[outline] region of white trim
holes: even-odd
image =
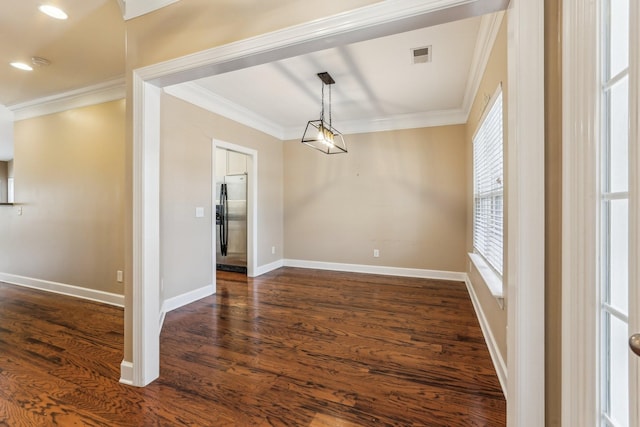
[[[502,309],[504,302],[504,296],[502,279],[484,260],[479,254],[473,253],[467,253],[473,265],[482,278],[485,284],[491,293],[498,301]]]
[[[124,20],[129,20],[146,14],[179,1],[180,0],[118,0],[118,1],[123,11],[123,16]]]
[[[163,326],[166,316],[166,311],[162,310],[160,314],[159,325],[159,331],[162,331]]]
[[[248,171],[247,194],[247,277],[254,277],[257,268],[258,226],[258,151],[244,146],[220,140],[213,138],[212,163],[212,205],[215,205],[215,181],[216,177],[215,168],[215,148],[220,148],[235,151],[246,155],[248,162],[247,167]],[[213,258],[214,279],[216,268],[216,239],[215,214],[215,206],[212,210],[212,231]]]
[[[121,376],[119,382],[126,385],[133,386],[133,363],[123,360],[121,363],[120,368]]]
[[[204,298],[215,294],[215,284],[209,284],[209,285],[193,290],[171,298],[165,300],[162,306],[162,313],[165,314],[169,312]]]
[[[14,113],[14,121],[22,120],[55,113],[107,102],[125,98],[125,83],[124,78],[119,78],[95,85],[62,93],[29,101],[24,103],[8,106],[7,108]]]
[[[259,266],[258,266],[254,272],[254,276],[248,276],[251,277],[257,277],[259,276],[278,269],[284,266],[284,260],[280,259],[282,260],[275,261],[271,263]]]
[[[491,328],[483,311],[482,306],[479,302],[473,286],[467,274],[465,278],[465,283],[472,303],[475,311],[483,334],[499,381],[506,400],[508,400],[507,377],[507,367],[504,359],[499,349]]]
[[[164,87],[193,80],[207,76],[249,67],[328,48],[440,24],[469,17],[503,10],[510,1],[506,0],[397,0],[380,2],[343,13],[319,19],[213,48],[135,70],[145,81]]]
[[[464,123],[468,122],[468,117],[480,86],[483,77],[501,25],[505,14],[504,12],[497,12],[497,13],[485,15],[482,18],[481,25],[477,39],[464,97],[462,107],[466,114]]]
[[[166,93],[204,109],[262,132],[281,140],[288,140],[299,139],[304,131],[304,127],[297,127],[285,128],[257,113],[231,101],[193,82],[189,82],[169,87],[164,89]],[[467,122],[468,112],[459,109],[408,114],[363,120],[359,120],[336,122],[336,126],[342,134],[348,134],[365,133],[440,126],[463,124]]]
[[[562,85],[563,89],[562,184],[562,358],[562,425],[573,426],[595,426],[600,424],[599,373],[598,312],[599,290],[598,282],[599,269],[597,264],[599,240],[595,231],[598,227],[599,148],[600,84],[598,57],[600,49],[598,25],[599,2],[585,2],[581,0],[563,0],[563,45],[563,70]]]
[[[83,299],[119,307],[124,307],[124,295],[102,291],[56,282],[17,275],[6,273],[0,273],[0,282],[5,282],[11,284],[40,290],[64,295]]]
[[[145,82],[139,74],[133,71],[133,118],[134,124],[133,147],[133,299],[130,306],[125,306],[125,310],[130,309],[132,321],[133,385],[143,387],[159,377],[159,342],[160,326],[158,320],[160,316],[160,138],[160,105],[161,89]]]
[[[215,114],[222,116],[270,135],[280,140],[284,140],[284,135],[282,127],[258,114],[219,95],[201,86],[194,82],[187,82],[182,84],[164,88],[164,91],[168,94],[197,106]]]
[[[362,120],[348,121],[336,121],[336,128],[344,134],[368,133],[408,129],[464,124],[467,120],[468,113],[460,109],[434,111],[423,113],[407,114]],[[287,129],[285,132],[286,139],[293,139],[300,138],[304,131],[304,128],[300,129]]]
[[[406,277],[412,277],[438,280],[465,281],[466,273],[436,270],[391,267],[387,266],[381,266],[328,262],[292,259],[283,259],[283,265],[287,267],[291,267],[337,271],[384,275]]]
[[[508,354],[507,358],[509,399],[507,403],[507,425],[511,427],[541,426],[545,423],[545,209],[544,60],[544,0],[513,0],[508,10],[508,66],[507,97],[508,109],[507,168],[505,200],[506,208],[506,289],[508,326],[507,331]]]
[[[231,71],[335,46],[406,31],[478,14],[494,12],[507,6],[508,0],[395,0],[375,3],[369,6],[232,43],[157,64],[134,70],[132,75],[133,145],[133,212],[132,301],[127,300],[125,310],[130,310],[134,379],[135,386],[148,384],[159,375],[159,334],[158,315],[160,307],[159,286],[159,243],[160,239],[159,218],[159,162],[160,88],[219,73]]]
[[[629,156],[630,160],[629,173],[629,287],[629,308],[629,332],[632,334],[640,332],[640,282],[640,267],[637,260],[640,255],[640,103],[640,43],[630,43],[629,92],[630,99],[629,122],[630,133],[629,146]],[[630,425],[640,425],[640,359],[629,352],[632,359],[629,366],[630,389],[631,390],[629,406],[631,410],[629,421]],[[640,4],[636,1],[630,1],[630,40],[640,40]]]

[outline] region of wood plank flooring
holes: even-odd
[[[0,283],[0,426],[308,426],[312,427],[399,426],[505,426],[506,405],[467,292],[463,283],[288,268],[283,268],[251,280],[235,273],[218,272],[218,294],[167,314],[161,336],[161,378],[143,389],[118,384],[123,342],[123,312],[119,308]]]

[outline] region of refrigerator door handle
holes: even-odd
[[[228,210],[227,189],[227,185],[223,183],[220,190],[220,202],[221,206],[220,213],[220,226],[219,231],[221,255],[226,256],[227,255],[228,235]]]

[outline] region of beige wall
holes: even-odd
[[[504,176],[508,175],[506,170],[509,166],[506,162],[509,143],[507,139],[508,134],[506,114],[508,110],[507,75],[507,20],[505,15],[498,34],[476,97],[472,106],[467,124],[467,146],[468,172],[467,179],[469,190],[467,196],[469,214],[467,218],[467,252],[472,252],[473,245],[472,240],[473,185],[472,162],[472,140],[487,101],[494,93],[500,83],[502,83],[503,101],[504,147],[505,171]],[[506,305],[502,309],[497,300],[491,293],[479,274],[471,263],[467,262],[467,270],[472,285],[503,359],[506,363],[507,357],[507,314]],[[508,217],[508,212],[504,211],[505,224],[505,243]],[[502,277],[507,277],[506,268]],[[504,252],[508,252],[506,246]]]
[[[124,288],[116,280],[116,271],[124,268],[124,193],[125,101],[121,100],[16,122],[14,130],[15,148],[14,170],[16,203],[22,208],[22,216],[17,215],[17,207],[0,207],[0,272],[57,282],[103,291],[122,294]]]
[[[212,283],[212,224],[211,220],[212,204],[212,139],[216,139],[250,148],[258,152],[258,178],[257,261],[258,267],[281,259],[281,251],[271,255],[271,247],[283,248],[283,188],[282,142],[272,137],[168,95],[163,95],[161,101],[161,273],[164,279],[164,298],[170,298]],[[195,218],[195,207],[205,207],[205,218]]]
[[[345,135],[349,150],[349,154],[327,156],[296,141],[285,142],[285,258],[292,259],[464,272],[465,225],[466,217],[465,128],[461,125],[352,135]],[[380,258],[373,258],[373,249],[380,249]]]

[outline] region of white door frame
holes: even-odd
[[[212,178],[213,200],[215,205],[216,196],[215,192],[216,176],[215,168],[216,148],[221,148],[241,153],[246,155],[248,161],[247,168],[248,172],[247,185],[247,277],[254,277],[257,270],[257,236],[258,230],[257,221],[258,179],[257,181],[258,161],[258,151],[236,144],[220,140],[213,139],[212,160]],[[213,274],[215,279],[216,271],[216,244],[215,209],[212,209],[212,219],[214,226],[212,232],[212,239],[214,259],[213,268]]]
[[[585,2],[581,0],[563,0],[563,45],[563,98],[562,213],[562,393],[562,426],[599,426],[600,412],[598,394],[599,387],[598,366],[600,346],[597,340],[599,301],[597,254],[599,239],[595,232],[598,222],[599,155],[600,79],[598,57],[599,47],[598,2]]]
[[[382,2],[352,11],[222,46],[162,63],[134,70],[132,78],[133,88],[133,299],[125,301],[125,308],[132,320],[132,362],[123,361],[122,382],[143,387],[159,376],[159,239],[159,153],[160,93],[162,87],[191,80],[197,76],[222,72],[273,61],[325,48],[409,30],[457,19],[466,14],[494,11],[505,5],[503,0],[399,0]],[[510,24],[509,52],[513,55],[509,85],[519,91],[510,90],[509,125],[518,147],[509,159],[516,162],[510,168],[518,173],[510,194],[512,201],[509,222],[510,243],[518,245],[508,254],[509,357],[508,400],[509,426],[539,425],[544,418],[544,272],[544,228],[543,215],[536,217],[544,201],[544,168],[537,169],[544,154],[543,119],[544,108],[541,82],[543,77],[543,0],[512,0],[509,16]]]
[[[629,277],[630,289],[629,296],[630,306],[640,307],[640,267],[636,259],[640,253],[640,117],[640,43],[630,43],[630,71],[629,75],[631,103],[629,113],[630,136],[629,145],[629,156],[635,167],[631,167],[629,171],[629,231],[630,235],[629,242]],[[640,40],[640,4],[636,1],[630,1],[630,14],[632,22],[630,26],[630,40]],[[640,358],[633,355],[629,366],[630,386],[635,391],[640,391]],[[640,425],[640,393],[636,393],[635,401],[630,401],[630,407],[633,411],[630,415],[630,425]],[[629,311],[629,334],[640,333],[640,310]],[[632,392],[631,399],[635,397]]]
[[[507,301],[508,320],[507,343],[507,363],[508,379],[507,422],[509,426],[525,427],[545,425],[545,249],[545,234],[544,84],[544,0],[513,0],[508,10],[508,123],[507,174]]]

